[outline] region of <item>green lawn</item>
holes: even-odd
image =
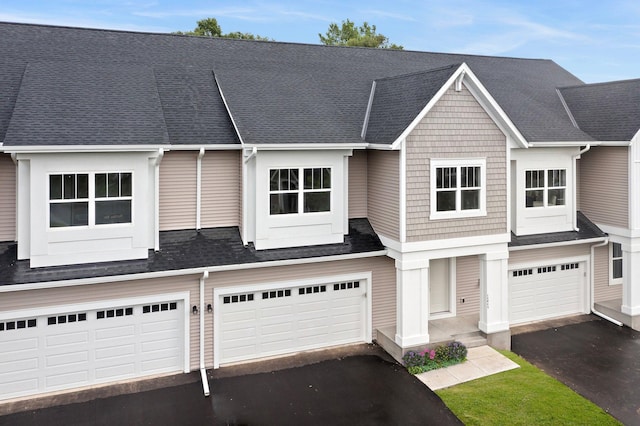
[[[547,375],[512,352],[502,350],[501,353],[520,365],[521,368],[486,377],[445,389],[436,392],[459,419],[467,425],[621,425],[618,421],[594,404],[573,391],[562,383]]]

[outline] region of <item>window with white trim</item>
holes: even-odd
[[[486,184],[485,159],[473,159],[463,160],[431,160],[431,219],[466,217],[481,216],[486,215]]]
[[[331,211],[331,168],[299,168],[269,169],[270,181],[270,215],[307,213],[326,212]],[[302,176],[302,185],[299,183]]]
[[[610,284],[621,284],[623,280],[623,253],[622,248],[620,243],[611,242],[609,246],[610,248]]]
[[[525,206],[528,208],[562,206],[566,204],[566,169],[543,169],[541,170],[525,170]]]
[[[53,174],[49,175],[49,226],[52,228],[99,225],[121,223],[132,223],[132,172],[110,172],[108,173],[77,173]]]

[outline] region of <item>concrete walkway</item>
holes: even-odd
[[[467,361],[450,367],[434,370],[416,375],[417,378],[424,383],[432,390],[436,390],[456,385],[465,382],[520,367],[518,365],[489,346],[481,346],[468,349]]]

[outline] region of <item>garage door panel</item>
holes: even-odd
[[[123,325],[121,326],[108,327],[100,328],[96,329],[95,334],[95,340],[98,342],[106,340],[105,344],[109,344],[109,342],[113,339],[132,338],[135,334],[135,325]]]
[[[29,351],[33,351],[38,349],[38,338],[31,338],[23,340],[16,339],[8,340],[2,344],[2,350],[0,350],[0,371],[2,371],[2,367],[4,363],[16,358],[22,357],[23,355],[28,353]]]
[[[576,263],[542,266],[518,271],[510,271],[509,278],[509,300],[510,320],[511,324],[515,324],[579,313],[584,310],[585,296],[585,282],[584,275],[585,263]]]
[[[184,348],[183,303],[179,301],[158,304],[108,308],[48,316],[44,314],[27,320],[29,325],[20,330],[0,332],[0,388],[0,400],[37,393],[66,389],[162,372],[182,371],[183,366]],[[149,312],[143,315],[143,308]]]
[[[101,381],[107,380],[123,379],[131,377],[134,377],[136,372],[135,363],[133,362],[125,363],[119,362],[112,365],[96,368],[95,372],[95,376],[96,380]]]
[[[338,344],[356,342],[364,340],[364,330],[366,323],[366,283],[352,282],[322,284],[225,295],[220,296],[218,343],[219,347],[219,362],[224,363],[288,353]],[[346,326],[336,327],[336,323],[347,322]],[[249,301],[249,295],[253,295],[253,299]]]
[[[68,345],[75,344],[87,344],[89,339],[89,333],[85,331],[84,332],[64,333],[57,334],[53,336],[47,336],[45,340],[46,344],[45,347],[47,348],[64,347]]]

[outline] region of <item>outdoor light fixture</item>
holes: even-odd
[[[193,315],[197,315],[198,313],[198,307],[195,305],[193,305],[192,310]]]
[[[209,304],[207,306],[207,312],[210,313],[213,311],[212,306],[213,305]]]

